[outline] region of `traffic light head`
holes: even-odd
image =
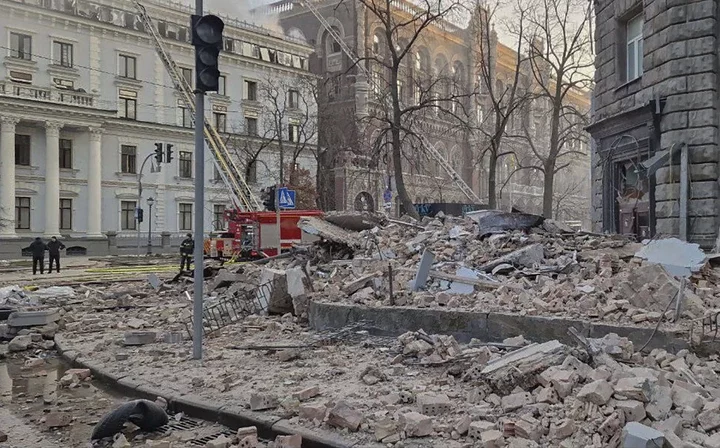
[[[155,149],[154,154],[155,152],[155,158],[158,164],[162,163],[163,159],[163,143],[155,143]]]
[[[172,160],[173,150],[172,152],[173,145],[171,144],[166,144],[166,157],[165,159],[166,163],[170,163]]]
[[[263,202],[263,204],[268,211],[275,211],[276,192],[276,188],[273,186],[267,188],[265,199]]]
[[[218,69],[219,54],[222,47],[223,41],[222,32],[224,28],[224,23],[219,17],[212,15],[199,16],[193,15],[191,19],[192,33],[192,43],[196,51],[196,82],[195,86],[196,90],[201,92],[218,91],[220,73]]]

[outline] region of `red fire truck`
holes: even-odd
[[[244,260],[258,259],[277,255],[278,242],[277,237],[277,217],[274,211],[257,211],[251,212],[229,211],[225,213],[228,224],[228,231],[219,236],[205,241],[205,255],[214,258]],[[322,210],[282,210],[280,214],[280,244],[283,251],[289,250],[295,244],[310,242],[317,238],[301,231],[297,224],[302,217],[323,216]]]

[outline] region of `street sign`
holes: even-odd
[[[295,190],[290,190],[284,187],[283,187],[278,190],[279,202],[279,207],[287,209],[295,209],[295,200],[296,196],[295,194]]]

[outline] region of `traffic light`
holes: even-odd
[[[263,204],[268,211],[275,211],[276,190],[275,186],[266,188],[266,194],[264,199]]]
[[[195,46],[196,64],[196,79],[195,90],[201,92],[214,92],[218,91],[220,73],[218,69],[219,52],[222,48],[223,43],[222,32],[224,28],[224,23],[219,17],[212,15],[199,16],[193,14],[191,18],[192,36],[192,45]]]
[[[172,157],[173,151],[172,152],[173,145],[171,144],[166,144],[166,153],[165,161],[166,163],[170,163],[172,161]]]
[[[162,163],[163,161],[163,143],[155,143],[155,158],[158,164]]]
[[[144,216],[143,215],[143,209],[138,207],[137,209],[136,207],[136,214],[137,222],[142,224]]]

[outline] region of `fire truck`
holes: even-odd
[[[241,261],[257,259],[278,255],[277,214],[272,211],[242,211],[233,210],[225,212],[228,225],[228,231],[221,234],[216,238],[211,238],[205,241],[205,254],[210,257],[225,260],[231,259]],[[299,220],[304,217],[318,217],[324,214],[319,210],[282,210],[280,214],[280,247],[283,252],[288,250],[295,244],[302,244],[314,241],[316,237],[302,232],[298,225]]]

